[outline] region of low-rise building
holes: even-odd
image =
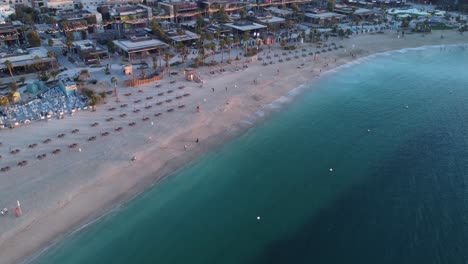
[[[72,95],[76,95],[77,88],[77,84],[70,78],[69,77],[66,77],[59,79],[59,83],[58,81],[59,86],[63,93],[67,96]]]
[[[332,12],[324,12],[322,13],[315,13],[317,14],[309,13],[305,13],[305,21],[310,23],[315,26],[324,27],[330,27],[339,23],[343,20],[342,19],[346,18],[346,16],[344,15]]]
[[[225,26],[231,28],[233,36],[234,35],[242,36],[247,32],[250,34],[256,33],[260,33],[266,30],[268,28],[264,25],[263,25],[249,21],[237,21],[239,22],[229,23],[225,23]]]
[[[99,63],[101,60],[110,58],[107,49],[91,40],[87,39],[85,40],[74,41],[72,44],[72,51],[86,64]]]
[[[152,18],[152,10],[150,7],[140,4],[136,5],[116,6],[108,10],[109,14],[110,20],[115,21],[112,25],[117,31],[122,32],[130,32],[136,29],[142,29],[148,26],[149,22]]]
[[[115,40],[113,41],[115,45],[117,51],[123,55],[127,56],[130,61],[137,59],[146,57],[152,53],[157,53],[158,50],[166,50],[169,46],[165,43],[159,40],[146,37],[134,37],[127,40]]]
[[[0,47],[9,47],[15,45],[19,45],[19,37],[20,35],[18,31],[12,23],[0,23]]]
[[[18,49],[0,50],[0,69],[4,72],[9,72],[4,62],[8,61],[12,63],[12,71],[15,73],[24,73],[35,72],[39,69],[51,69],[56,65],[56,61],[55,57],[49,57],[47,53],[47,49],[42,47],[35,47],[37,48],[22,49]]]
[[[5,23],[6,19],[12,14],[15,14],[15,9],[8,3],[5,2],[1,3],[0,1],[0,23]],[[12,3],[11,1],[10,3]]]
[[[73,0],[48,0],[45,6],[50,9],[59,10],[73,10],[74,8],[74,4]]]
[[[172,22],[182,22],[188,20],[190,20],[197,15],[199,11],[197,2],[191,1],[179,1],[175,2],[169,1],[165,1],[163,2],[157,2],[160,8],[165,10],[165,14],[167,14]]]
[[[191,32],[187,30],[179,29],[170,29],[172,30],[167,30],[165,31],[166,35],[167,38],[171,41],[173,45],[179,44],[187,44],[192,43],[201,37],[198,34]]]

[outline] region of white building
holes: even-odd
[[[0,3],[0,23],[5,23],[5,19],[12,14],[16,13],[15,12],[15,9],[7,3],[1,2]]]
[[[74,5],[73,0],[51,0],[46,2],[46,7],[51,8],[49,9],[64,10],[72,10],[74,9]]]

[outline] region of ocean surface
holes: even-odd
[[[110,263],[114,264],[143,263],[185,264],[357,263],[361,264],[428,263],[459,264],[468,262],[468,50],[458,47],[434,47],[391,52],[364,58],[326,74],[313,84],[306,86],[295,100],[234,140],[200,158],[127,204],[74,234],[51,248],[33,262],[39,264]]]

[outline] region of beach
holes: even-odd
[[[82,112],[62,120],[35,123],[12,130],[0,131],[3,144],[1,148],[2,164],[13,164],[18,160],[30,160],[28,165],[0,175],[0,195],[1,207],[12,207],[18,199],[22,202],[24,215],[17,219],[11,214],[0,221],[0,263],[17,263],[77,228],[147,189],[156,181],[180,168],[204,152],[214,148],[252,126],[255,120],[254,116],[264,107],[304,83],[311,81],[322,73],[354,60],[379,52],[426,45],[467,44],[468,38],[456,32],[444,32],[443,40],[437,32],[423,37],[419,34],[407,35],[403,38],[398,38],[396,32],[383,34],[366,35],[333,41],[345,48],[321,54],[315,60],[310,56],[265,66],[259,62],[249,63],[249,67],[243,71],[226,73],[211,77],[201,72],[205,82],[203,86],[185,81],[182,76],[164,77],[161,88],[155,88],[154,84],[140,87],[119,89],[120,102],[116,103],[113,97],[106,99],[107,104],[98,106],[97,112]],[[169,87],[177,95],[190,94],[179,100],[154,106],[161,89],[167,91]],[[27,145],[40,142],[47,138],[54,139],[48,144],[42,144],[36,149],[29,151]],[[9,146],[22,150],[12,158],[8,153]],[[35,156],[41,153],[49,153],[46,161],[36,160]],[[70,149],[66,146],[76,142],[82,150]],[[62,153],[55,155],[49,154],[56,148],[60,148]],[[63,139],[56,139],[59,133],[67,133]],[[309,49],[311,44],[303,44],[299,51],[303,48]],[[80,128],[79,133],[71,134],[74,128]],[[119,105],[128,103],[128,108],[122,109]],[[111,132],[109,136],[100,136],[105,131]],[[151,103],[153,107],[145,110],[145,105]],[[92,136],[98,137],[95,141],[87,141]],[[123,131],[114,131],[119,125]],[[123,113],[127,113],[126,117],[118,118]],[[89,126],[95,122],[100,122],[94,127]],[[199,114],[196,109],[198,104],[201,110]],[[135,122],[135,126],[129,126],[129,122]],[[154,113],[163,113],[156,118]],[[115,120],[105,121],[112,116]],[[134,155],[137,161],[130,161]],[[124,93],[132,93],[128,98]],[[134,109],[142,109],[137,114]],[[109,111],[113,106],[117,110]]]

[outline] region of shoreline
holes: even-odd
[[[319,74],[317,63],[307,63],[299,70],[290,66],[302,63],[302,57],[279,66],[281,78],[261,81],[259,85],[248,84],[252,78],[257,78],[258,71],[267,77],[277,65],[262,67],[258,62],[247,70],[239,73],[229,73],[208,79],[204,88],[205,94],[195,100],[200,101],[204,97],[209,98],[207,94],[212,94],[208,87],[215,86],[219,90],[223,89],[226,78],[237,83],[238,75],[245,75],[243,81],[247,89],[228,97],[229,106],[224,103],[227,98],[218,95],[207,109],[211,110],[197,117],[195,121],[181,120],[182,126],[169,127],[171,133],[155,146],[136,149],[143,158],[136,161],[136,165],[144,169],[135,172],[135,165],[129,164],[125,166],[119,165],[110,169],[99,168],[94,171],[101,172],[101,176],[94,177],[92,181],[82,187],[66,201],[34,217],[17,231],[5,237],[0,236],[0,263],[14,263],[32,260],[46,249],[82,228],[87,226],[118,207],[124,205],[168,176],[189,165],[204,153],[220,148],[225,143],[243,133],[263,120],[267,119],[270,115],[258,115],[259,111],[267,111],[266,107],[280,100],[286,100],[286,104],[281,101],[280,111],[306,90],[298,88],[312,84],[335,70],[344,70],[340,67],[360,59],[390,51],[428,46],[428,42],[441,41],[434,35],[410,43],[404,42],[396,46],[391,43],[373,49],[366,53],[358,52],[358,58],[351,58],[345,54],[341,54],[341,50],[329,52],[325,56],[339,59],[336,63],[330,62],[331,66]],[[458,45],[468,43],[468,38],[453,32],[442,41],[450,43],[433,43],[429,46],[451,44]],[[375,38],[382,35],[365,35],[343,40],[349,45],[356,41],[365,42],[369,38]],[[149,154],[171,152],[164,160],[155,163]],[[202,139],[202,143],[195,145],[189,140],[198,136]],[[393,33],[389,32],[382,36],[383,41],[392,39]],[[181,142],[190,146],[188,152],[180,149]],[[115,161],[125,164],[123,156]],[[247,106],[243,101],[248,98],[252,99]],[[421,38],[417,34],[407,38]],[[132,175],[132,180],[125,179],[127,175]],[[292,91],[293,99],[288,98]],[[132,140],[126,141],[131,146]],[[19,250],[17,244],[23,245]],[[358,46],[362,50],[362,42]],[[227,117],[218,113],[226,113]],[[452,38],[455,33],[458,38]],[[93,208],[88,207],[93,202]],[[288,79],[296,76],[295,80]],[[87,209],[84,213],[83,208]]]

